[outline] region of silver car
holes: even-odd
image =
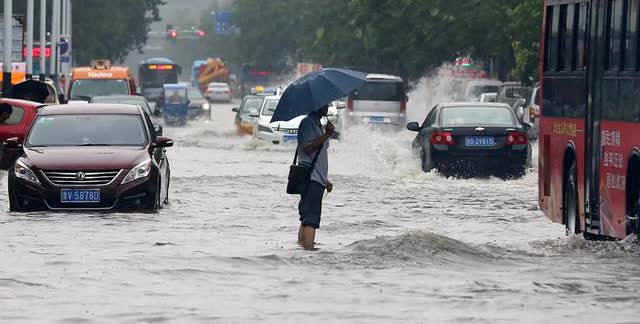
[[[345,124],[349,125],[358,124],[367,124],[376,126],[391,127],[399,130],[403,128],[406,123],[406,111],[407,97],[403,80],[397,76],[378,74],[368,74],[366,83],[360,88],[349,95],[347,103],[347,111]]]

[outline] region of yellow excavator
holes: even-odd
[[[198,74],[197,80],[200,91],[204,94],[208,87],[209,83],[214,82],[229,82],[229,76],[230,72],[226,67],[223,61],[219,58],[210,58],[206,60],[206,63],[201,65],[198,69],[199,73]]]

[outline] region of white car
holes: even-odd
[[[497,93],[495,92],[491,92],[487,93],[481,93],[479,101],[482,102],[494,102],[496,101]]]
[[[299,116],[289,121],[285,122],[281,121],[270,123],[274,111],[279,101],[280,96],[267,96],[263,102],[259,112],[253,112],[250,116],[256,118],[256,123],[253,132],[253,138],[256,139],[266,141],[274,144],[295,143],[297,142],[298,127],[305,116]]]
[[[209,100],[216,101],[230,102],[232,99],[232,95],[231,90],[228,84],[223,82],[213,82],[209,83],[208,87],[205,93],[205,95]]]
[[[267,96],[263,102],[259,112],[255,112],[249,115],[256,118],[256,122],[253,131],[253,138],[269,142],[275,144],[297,143],[298,129],[301,122],[307,115],[302,115],[294,118],[288,121],[271,122],[272,115],[280,99],[280,96]],[[338,115],[338,105],[334,103],[329,106],[328,117],[321,120],[322,125],[326,125],[327,119],[335,125],[340,123]]]

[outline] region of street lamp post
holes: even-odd
[[[46,18],[46,0],[40,0],[40,55],[39,59],[40,65],[39,71],[40,73],[40,81],[44,81],[46,74]]]
[[[31,80],[33,71],[33,39],[34,29],[33,25],[34,21],[34,0],[27,0],[27,15],[26,38],[26,78]]]
[[[11,59],[12,53],[12,25],[13,21],[12,14],[12,0],[4,0],[4,16],[3,51],[3,69],[2,96],[6,98],[10,97],[11,83],[11,79],[12,63]]]

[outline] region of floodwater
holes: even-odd
[[[317,237],[319,252],[305,252],[296,245],[297,201],[284,193],[288,168],[293,156],[293,148],[264,144],[234,134],[231,105],[216,104],[212,122],[197,121],[184,128],[168,128],[165,133],[175,139],[177,146],[168,150],[172,171],[170,204],[157,214],[134,214],[49,213],[15,214],[7,212],[6,175],[0,181],[0,323],[168,322],[173,323],[323,322],[522,323],[579,323],[590,322],[627,323],[640,321],[640,247],[628,242],[585,242],[581,237],[565,237],[563,226],[549,222],[537,207],[537,171],[531,170],[523,179],[508,181],[497,179],[446,179],[436,173],[423,174],[410,149],[412,133],[389,134],[358,128],[344,134],[342,142],[333,142],[330,151],[330,175],[336,190],[325,198],[322,225]]]

